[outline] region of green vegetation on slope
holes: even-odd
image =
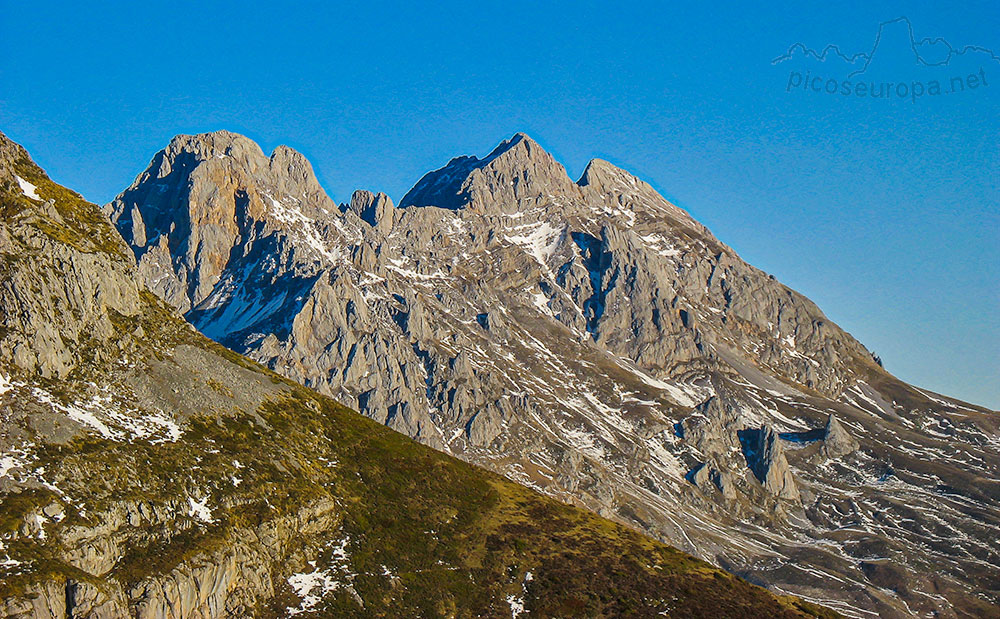
[[[91,518],[70,510],[65,521],[46,527],[50,539],[67,526],[100,524],[98,514],[123,501],[165,505],[187,496],[209,496],[212,524],[188,516],[186,502],[174,507],[184,525],[178,528],[155,523],[138,523],[128,534],[134,540],[109,577],[130,586],[156,574],[165,574],[198,556],[206,556],[279,518],[289,517],[306,505],[330,504],[330,525],[297,538],[287,552],[308,573],[303,561],[316,561],[318,570],[331,560],[330,541],[347,540],[344,586],[332,591],[310,611],[316,616],[510,616],[508,597],[520,598],[533,616],[644,616],[666,611],[678,616],[774,617],[819,611],[796,600],[781,599],[707,564],[586,511],[570,507],[416,443],[305,389],[300,388],[262,407],[259,414],[203,420],[192,424],[181,441],[154,445],[146,442],[118,443],[89,438],[43,450],[40,461],[49,471],[75,475],[69,496],[90,488],[85,507]],[[79,571],[51,558],[60,553],[38,540],[21,540],[36,549],[46,548],[45,573],[80,579]],[[282,586],[274,600],[257,611],[264,616],[277,616],[300,602],[289,586]],[[0,512],[10,517],[28,508],[22,496],[7,497],[0,504]],[[4,580],[0,595],[11,595],[19,580],[37,577],[37,573]]]

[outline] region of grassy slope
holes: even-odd
[[[417,443],[300,386],[295,385],[193,333],[155,297],[145,295],[146,314],[138,318],[114,317],[124,339],[141,326],[143,335],[131,344],[152,359],[180,343],[196,345],[286,388],[257,411],[204,411],[175,443],[115,442],[86,435],[64,445],[39,445],[37,462],[77,503],[44,488],[0,496],[0,534],[10,535],[36,509],[55,501],[67,509],[64,521],[47,525],[45,540],[15,535],[6,542],[9,554],[26,560],[27,568],[0,574],[0,598],[16,595],[38,580],[74,578],[99,585],[114,580],[127,586],[185,565],[260,532],[279,519],[293,517],[309,506],[334,506],[326,527],[304,527],[284,553],[287,561],[270,566],[280,586],[274,598],[257,609],[258,615],[276,616],[301,602],[284,580],[291,572],[331,567],[347,587],[334,588],[311,612],[323,616],[511,616],[510,597],[523,598],[531,616],[650,616],[666,611],[675,616],[775,617],[826,612],[791,598],[779,598],[709,565],[584,510],[570,507]],[[128,502],[139,502],[174,512],[171,526],[139,523],[133,527],[123,555],[110,573],[98,579],[66,564],[60,535],[76,526],[99,526],[103,511]],[[54,183],[27,158],[16,163],[17,173],[39,187],[42,197],[52,197],[65,224],[55,225],[43,218],[35,225],[47,236],[82,251],[119,252],[111,228],[94,206]],[[198,495],[211,497],[213,523],[200,522],[186,514],[187,498]],[[1,197],[4,217],[33,206],[8,188]],[[102,380],[102,368],[83,367],[74,381]],[[346,559],[338,557],[330,542],[345,539]],[[230,387],[215,380],[213,387],[223,393]]]
[[[321,567],[332,563],[326,540],[348,538],[349,580],[366,605],[363,610],[345,587],[334,592],[314,609],[318,615],[409,616],[507,616],[510,612],[507,596],[521,597],[526,589],[526,607],[535,616],[647,616],[666,610],[678,616],[776,617],[820,610],[789,598],[781,599],[705,563],[593,514],[558,502],[414,442],[305,389],[296,387],[290,394],[263,407],[257,420],[244,415],[194,422],[180,442],[155,445],[80,438],[69,446],[46,448],[40,461],[53,470],[67,469],[80,476],[73,486],[93,489],[87,503],[89,514],[99,513],[104,501],[139,500],[161,503],[187,494],[193,485],[212,497],[214,524],[191,523],[189,528],[166,539],[153,528],[118,562],[110,576],[124,584],[136,583],[153,574],[165,574],[185,561],[210,552],[275,518],[326,498],[336,502],[337,527],[301,537],[298,550]],[[23,538],[11,546],[23,556],[37,555],[44,571],[57,578],[81,578],[81,574],[56,558],[51,546]],[[282,588],[272,604],[259,610],[263,616],[277,615],[300,602],[289,588]],[[8,527],[30,502],[20,496],[0,502]],[[61,525],[97,524],[101,518],[72,512]],[[8,579],[0,588],[0,595],[13,593],[19,579]],[[237,488],[230,481],[235,474],[243,479]]]

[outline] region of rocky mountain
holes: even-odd
[[[553,157],[522,133],[502,143],[485,158],[460,157],[423,177],[396,207],[387,196],[360,190],[339,206],[321,191],[306,159],[283,146],[268,157],[251,141],[230,132],[178,137],[105,209],[134,253],[143,282],[211,338],[422,442],[648,533],[775,591],[795,593],[853,616],[986,615],[1000,600],[1000,418],[997,413],[908,386],[884,371],[865,347],[827,318],[812,302],[747,263],[682,210],[660,197],[648,184],[605,161],[593,160],[575,183]]]
[[[0,134],[0,605],[1,617],[164,618],[369,616],[377,617],[438,616],[472,617],[656,615],[794,617],[826,612],[800,600],[778,597],[707,564],[579,508],[572,507],[419,444],[227,350],[196,332],[178,313],[138,282],[153,271],[148,260],[139,264],[99,208],[51,181],[22,148]],[[129,236],[173,252],[182,226],[192,252],[187,262],[162,253],[178,269],[172,301],[200,306],[225,284],[227,260],[212,266],[213,253],[234,238],[234,213],[220,212],[232,197],[203,183],[194,194],[185,180],[174,197],[192,195],[213,207],[202,216],[168,226],[169,212],[132,217]],[[293,191],[303,200],[323,198],[299,156],[284,149],[268,160],[233,146],[228,155],[243,165],[262,164],[253,174],[287,183],[271,189]],[[161,170],[194,179],[205,173],[199,160],[235,138],[216,135],[199,155],[179,148]],[[303,211],[288,209],[301,236],[273,246],[259,244],[262,259],[293,265],[299,241],[312,239]],[[230,185],[246,213],[263,206],[241,193],[235,169],[221,168],[209,180]],[[302,294],[313,294],[324,275],[318,269]],[[307,306],[292,296],[287,307]]]

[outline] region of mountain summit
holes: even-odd
[[[280,146],[268,157],[248,138],[227,131],[191,136],[178,136],[162,151],[155,155],[147,170],[105,210],[117,223],[118,230],[133,248],[141,248],[138,257],[142,273],[155,270],[154,264],[171,264],[170,275],[157,283],[154,290],[182,311],[187,311],[201,304],[219,284],[224,266],[237,243],[251,244],[247,237],[255,234],[248,222],[267,222],[272,226],[299,227],[304,239],[303,250],[307,250],[314,220],[326,217],[335,206],[318,184],[310,164],[302,155],[287,147]],[[283,196],[284,204],[275,199],[274,195]]]
[[[137,258],[145,282],[211,338],[416,439],[571,503],[586,506],[763,584],[824,601],[848,614],[973,613],[998,596],[995,577],[1000,561],[991,541],[998,530],[1000,464],[990,452],[1000,438],[996,413],[908,386],[881,369],[864,346],[826,317],[814,303],[747,263],[687,213],[660,197],[647,183],[604,161],[592,160],[578,183],[530,138],[518,133],[484,158],[462,157],[423,177],[396,208],[385,196],[362,191],[337,208],[324,195],[304,193],[265,159],[195,157],[173,186],[193,189],[161,191],[158,160],[109,209]],[[136,243],[133,211],[170,237]]]
[[[460,157],[452,160],[445,167],[424,176],[402,199],[401,206],[436,206],[449,209],[466,208],[483,212],[498,208],[502,211],[515,206],[523,206],[526,200],[537,200],[552,192],[564,193],[572,190],[572,184],[562,165],[526,134],[518,133],[495,148],[488,156],[481,160],[473,156]]]

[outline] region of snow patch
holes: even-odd
[[[289,607],[285,610],[291,615],[295,615],[312,610],[319,604],[325,595],[338,589],[342,583],[328,570],[323,570],[316,568],[312,572],[294,574],[287,579],[288,583],[302,601],[298,608]],[[316,562],[309,562],[312,567],[316,567]]]
[[[44,526],[48,521],[46,517],[40,513],[35,513],[35,519],[36,525],[38,529],[37,539],[46,539],[46,534],[44,528]]]
[[[211,511],[207,504],[209,499],[207,495],[199,500],[189,497],[189,510],[188,515],[206,523],[213,523],[214,519],[212,518]]]
[[[265,194],[270,201],[272,206],[271,212],[280,222],[293,226],[289,229],[301,231],[302,238],[309,247],[332,262],[338,261],[341,256],[338,252],[331,251],[321,239],[315,221],[303,214],[298,208],[285,206],[282,202],[269,195]]]
[[[12,558],[5,552],[5,559],[0,562],[0,568],[10,569],[22,565],[22,562]],[[0,539],[0,551],[5,551],[6,547],[4,544],[2,539]]]
[[[585,429],[569,427],[557,423],[562,431],[563,436],[569,445],[575,450],[585,455],[598,462],[603,462],[605,457],[605,452],[601,445],[596,442],[594,434]],[[562,403],[570,405],[567,401]]]
[[[524,614],[527,612],[525,608],[525,598],[527,594],[527,583],[533,581],[533,575],[531,571],[528,571],[525,575],[522,585],[522,594],[519,596],[513,594],[506,597],[506,600],[510,607],[512,619],[517,619],[519,615]]]
[[[8,378],[1,374],[0,375],[0,395],[1,395],[9,391],[14,387],[14,383],[9,380]]]
[[[506,600],[510,607],[512,619],[517,619],[521,614],[525,613],[524,601],[523,598],[512,594],[512,595],[507,596]]]
[[[135,410],[121,411],[114,406],[110,395],[95,395],[89,401],[66,404],[59,403],[47,392],[37,387],[32,390],[33,396],[39,401],[65,414],[74,421],[95,431],[103,438],[116,441],[123,441],[139,439],[148,440],[152,443],[175,442],[182,436],[183,432],[179,425],[162,411],[148,412]]]
[[[280,294],[269,297],[258,294],[256,299],[250,300],[244,293],[227,305],[221,315],[214,316],[205,324],[201,325],[201,331],[208,337],[218,340],[230,334],[239,332],[278,313],[283,306],[287,296],[287,291],[281,291]]]
[[[38,400],[64,413],[79,424],[89,427],[96,431],[104,438],[114,440],[119,440],[123,438],[122,434],[111,429],[92,412],[81,408],[72,404],[68,405],[64,405],[54,400],[52,396],[39,388],[35,388],[32,393]]]
[[[540,292],[536,292],[531,297],[533,304],[544,314],[548,315],[552,315],[551,311],[548,305],[549,299],[545,295]]]
[[[323,568],[318,567],[316,561],[308,561],[313,571],[293,574],[286,580],[301,600],[299,607],[286,607],[286,611],[290,617],[315,609],[325,595],[342,588],[347,589],[360,603],[360,599],[350,582],[356,575],[349,571],[349,556],[346,549],[350,541],[350,537],[346,536],[339,541],[335,540],[330,542],[327,547],[333,546],[329,561],[329,565]],[[383,566],[384,575],[388,575],[388,568]]]
[[[424,274],[402,267],[407,264],[407,260],[405,259],[388,259],[389,264],[385,267],[397,273],[413,280],[447,280],[451,278],[439,269],[435,273],[429,274]]]
[[[535,224],[528,224],[512,228],[510,232],[517,232],[511,235],[505,235],[506,240],[521,247],[528,253],[533,256],[538,263],[547,268],[547,261],[556,251],[565,231],[564,229],[555,227],[548,222],[540,222]]]
[[[646,384],[652,387],[665,391],[674,402],[682,406],[689,407],[693,407],[707,397],[704,389],[698,389],[691,385],[677,385],[652,377],[636,367],[622,361],[618,361],[619,366],[631,372]]]
[[[663,236],[656,233],[638,237],[643,241],[649,245],[651,249],[661,256],[671,258],[681,255],[681,251],[676,248]]]
[[[16,179],[23,194],[27,197],[34,200],[41,201],[42,199],[37,193],[37,187],[19,176],[15,176]]]
[[[860,381],[845,390],[841,399],[858,408],[865,411],[892,415],[896,415],[894,411],[888,409],[879,402],[872,396],[879,396],[878,392],[864,381]],[[900,418],[903,422],[907,420]]]
[[[0,478],[4,477],[12,470],[16,468],[26,468],[33,458],[29,456],[29,444],[18,448],[16,448],[0,456]]]

